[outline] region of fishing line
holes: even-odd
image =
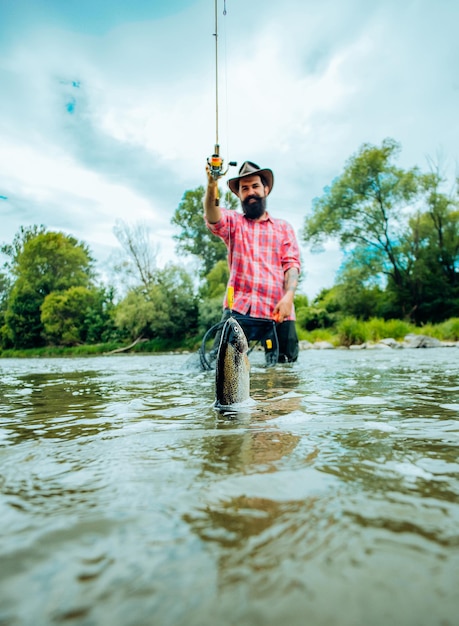
[[[218,24],[218,0],[215,0],[214,6],[215,12],[214,20],[215,20],[214,32],[215,42],[215,138],[214,153],[207,159],[212,177],[216,180],[225,175],[228,170],[229,166],[234,166],[238,164],[235,162],[230,162],[227,169],[223,171],[223,160],[220,155],[219,134],[219,72],[218,74],[219,64],[218,45],[219,41]],[[226,0],[224,0],[224,7],[223,14],[225,17],[227,13],[226,4]]]
[[[228,82],[228,57],[227,28],[227,18],[223,21],[224,27],[223,31],[224,39],[224,65],[225,87],[225,114],[226,136],[226,143],[227,147],[226,152],[226,157],[228,161],[230,149],[229,128],[229,100],[228,93],[229,95]],[[227,15],[226,4],[226,0],[224,0],[224,6],[223,15],[226,16]]]

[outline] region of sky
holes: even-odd
[[[215,1],[207,0],[0,0],[0,243],[10,243],[20,227],[38,224],[70,234],[89,245],[102,277],[107,277],[120,248],[113,229],[117,221],[145,225],[158,252],[158,265],[190,262],[176,254],[174,236],[180,232],[170,221],[185,192],[205,183],[205,164],[216,142]],[[273,170],[275,183],[267,205],[272,216],[287,219],[295,228],[302,249],[303,279],[300,290],[311,298],[333,284],[342,258],[337,242],[329,241],[320,253],[314,253],[300,240],[305,218],[311,214],[313,200],[342,172],[346,162],[365,143],[380,145],[387,136],[401,143],[399,167],[428,169],[432,160],[441,164],[452,183],[459,170],[459,4],[454,0],[295,0],[272,1],[218,0],[218,138],[224,162],[237,161],[238,168],[230,168],[227,178],[235,175],[245,159]]]

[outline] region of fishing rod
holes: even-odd
[[[219,80],[218,73],[218,0],[215,0],[215,30],[214,34],[215,40],[215,110],[216,132],[216,136],[214,148],[214,153],[207,159],[210,169],[212,177],[216,180],[227,173],[229,166],[235,166],[238,164],[234,161],[229,162],[228,167],[223,171],[223,160],[220,155],[219,134],[219,97],[218,84]],[[224,0],[224,6],[223,15],[226,15],[226,0]]]

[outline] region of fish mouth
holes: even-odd
[[[235,318],[231,317],[226,320],[223,328],[221,338],[221,344],[225,343],[230,345],[239,352],[243,353],[248,351],[248,343],[244,331]]]

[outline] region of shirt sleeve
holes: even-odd
[[[300,251],[296,235],[294,229],[289,223],[284,221],[284,235],[282,259],[282,263],[284,274],[289,268],[296,267],[299,273],[301,270],[301,264]]]
[[[210,232],[219,237],[226,243],[229,239],[230,227],[229,210],[221,207],[221,218],[218,222],[214,223],[209,223],[205,216],[204,217],[206,225]]]

